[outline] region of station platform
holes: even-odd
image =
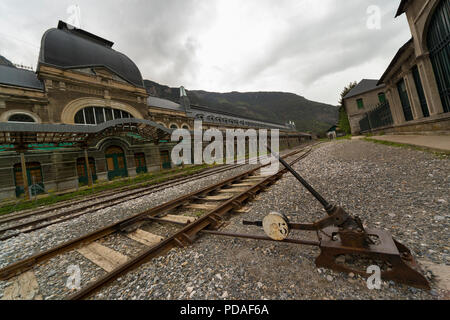
[[[406,144],[414,146],[427,148],[439,151],[450,152],[450,136],[446,135],[392,135],[385,135],[381,136],[374,136],[369,138],[374,140],[391,142],[396,143]]]

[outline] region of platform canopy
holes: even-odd
[[[170,141],[171,134],[173,130],[166,128],[152,121],[140,119],[128,118],[109,121],[99,125],[77,125],[55,124],[19,123],[10,122],[0,123],[0,151],[25,150],[45,150],[58,149],[68,147],[84,147],[95,141],[105,137],[125,134],[129,137],[138,141],[158,143],[161,141]]]

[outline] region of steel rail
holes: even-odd
[[[122,193],[130,191],[129,195],[132,195],[143,190],[149,190],[181,181],[186,181],[186,179],[193,179],[204,176],[206,177],[210,175],[238,168],[243,166],[246,164],[240,164],[236,165],[221,165],[220,167],[216,168],[201,170],[199,172],[186,176],[182,173],[166,176],[170,180],[158,184],[147,186],[145,182],[132,186],[128,186],[110,190],[105,190],[93,195],[75,200],[68,200],[50,207],[42,208],[37,210],[33,209],[29,209],[22,212],[7,214],[7,217],[0,216],[0,225],[10,222],[20,220],[31,216],[44,214],[56,210],[81,202],[84,202],[100,198],[108,197],[118,193]],[[5,230],[0,230],[1,233]],[[104,202],[97,202],[100,204]]]
[[[27,218],[33,216],[40,215],[72,205],[75,205],[81,202],[85,202],[101,198],[111,197],[115,194],[120,193],[130,192],[119,197],[124,198],[128,196],[132,196],[143,191],[145,192],[154,190],[161,187],[169,187],[172,185],[181,181],[188,181],[191,179],[197,179],[230,170],[240,167],[244,165],[233,166],[221,167],[214,170],[206,170],[206,172],[199,172],[192,175],[184,176],[180,176],[183,174],[178,174],[171,176],[173,178],[168,181],[145,187],[140,186],[136,188],[131,187],[127,188],[122,188],[93,196],[75,201],[65,202],[59,205],[34,211],[16,215],[12,217],[0,218],[0,225],[10,222]],[[96,202],[81,208],[73,209],[76,210],[86,209],[96,205],[100,205],[110,201],[109,199]],[[0,232],[4,232],[8,230],[14,230],[9,227],[8,228],[0,229]]]
[[[144,183],[140,183],[130,186],[120,187],[120,188],[101,191],[95,194],[82,197],[78,197],[74,199],[62,201],[50,206],[40,207],[32,209],[28,209],[21,211],[0,216],[0,224],[22,219],[31,216],[35,215],[44,214],[50,211],[56,210],[75,204],[79,203],[81,201],[87,201],[94,200],[100,198],[111,196],[115,194],[130,191],[134,191],[138,189],[145,189],[145,181]],[[179,174],[165,176],[171,180],[166,182],[173,182],[172,178],[175,179],[182,179],[183,177],[177,178],[181,175]],[[192,175],[188,176],[189,177],[199,174],[203,174],[205,171],[208,171],[212,169],[205,169],[198,172]]]
[[[255,168],[215,184],[189,194],[170,201],[145,211],[133,216],[129,217],[80,237],[74,239],[52,248],[11,264],[1,269],[0,270],[0,280],[5,280],[31,269],[35,265],[43,262],[55,256],[87,244],[111,234],[124,229],[134,224],[143,220],[148,216],[155,216],[161,213],[181,206],[201,196],[204,196],[234,182],[240,181],[266,166],[262,165]],[[296,150],[284,156],[286,158],[303,151],[305,148]]]
[[[63,222],[87,214],[119,204],[124,201],[128,201],[142,197],[172,187],[181,181],[184,183],[207,177],[216,174],[241,167],[242,165],[224,169],[206,174],[201,176],[193,177],[188,177],[188,179],[180,179],[176,181],[171,181],[169,184],[159,185],[146,189],[145,193],[140,193],[141,190],[137,191],[117,197],[113,200],[109,199],[100,201],[96,203],[86,205],[82,207],[76,208],[49,216],[44,217],[20,224],[0,229],[0,233],[4,233],[8,231],[19,230],[32,226],[36,226],[36,227],[24,230],[18,233],[0,237],[0,242],[15,237],[21,233],[28,233],[42,229],[51,225]],[[46,222],[46,220],[50,222],[40,225],[37,224]],[[57,219],[69,215],[71,216],[61,219]]]
[[[243,203],[253,197],[258,193],[264,190],[281,178],[288,171],[286,168],[280,170],[275,174],[268,177],[252,187],[215,208],[198,220],[186,226],[171,237],[167,238],[158,244],[145,251],[94,282],[83,288],[74,294],[68,297],[69,300],[77,300],[84,299],[89,297],[103,287],[120,277],[154,258],[162,255],[168,252],[175,247],[185,246],[194,243],[198,234],[205,229],[209,227],[217,224],[218,220],[223,218],[227,213],[241,207]],[[291,165],[299,161],[311,152],[312,148],[292,162]]]
[[[0,234],[10,231],[21,230],[21,232],[15,233],[5,236],[0,236],[0,242],[15,237],[21,233],[30,233],[45,228],[49,226],[67,221],[78,217],[87,214],[103,209],[108,208],[119,203],[124,199],[127,201],[133,200],[171,187],[181,181],[184,183],[208,177],[212,175],[239,168],[246,165],[245,163],[240,165],[231,165],[224,168],[219,168],[215,170],[210,170],[189,176],[179,178],[144,188],[131,189],[131,192],[126,194],[120,195],[113,200],[109,199],[100,201],[67,211],[40,218],[27,222],[18,224],[1,229],[0,230]],[[27,217],[45,213],[32,213],[25,216]],[[8,222],[22,219],[22,217],[16,217],[18,218],[13,218]],[[112,196],[110,193],[104,196],[105,197]],[[46,212],[57,210],[52,208]],[[71,216],[62,219],[58,219],[69,215]],[[0,221],[0,225],[5,221]],[[33,227],[31,228],[25,229],[28,227]]]

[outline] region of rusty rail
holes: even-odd
[[[69,297],[70,300],[77,300],[87,298],[105,286],[121,276],[133,270],[154,258],[162,255],[168,252],[175,247],[185,246],[191,244],[195,241],[198,234],[209,227],[217,224],[218,220],[220,220],[230,211],[240,208],[244,202],[252,198],[258,193],[264,190],[281,178],[289,170],[283,169],[268,177],[259,183],[212,210],[203,217],[196,221],[188,225],[174,235],[170,237],[122,265]],[[311,150],[294,160],[291,165],[297,162],[309,154]],[[260,170],[262,166],[253,171]],[[316,243],[308,243],[312,245],[316,245]]]
[[[54,205],[47,206],[43,208],[28,209],[21,212],[12,213],[0,216],[0,225],[10,222],[19,220],[36,215],[41,215],[46,213],[73,205],[75,205],[80,202],[83,202],[109,197],[115,194],[120,193],[129,192],[129,196],[133,195],[138,192],[146,191],[183,181],[187,179],[196,178],[200,176],[206,176],[220,172],[229,170],[234,168],[221,166],[217,168],[200,170],[199,172],[186,176],[181,173],[167,176],[168,180],[159,184],[145,186],[145,183],[141,183],[131,186],[122,187],[115,189],[102,191],[98,193],[73,200],[62,201]],[[104,203],[103,201],[91,205],[93,206]],[[235,168],[240,166],[234,166]]]
[[[133,216],[123,219],[115,223],[92,232],[84,236],[72,240],[50,249],[9,265],[4,268],[0,269],[0,280],[6,280],[10,278],[33,268],[33,266],[48,260],[53,257],[87,244],[133,225],[138,222],[143,220],[148,216],[156,216],[163,212],[180,206],[199,196],[205,195],[233,182],[240,181],[247,177],[252,175],[257,171],[261,169],[265,165],[261,165],[244,173],[235,176],[223,181],[184,196],[178,198],[145,211]],[[305,150],[305,148],[291,152],[283,157],[287,158]],[[204,221],[201,218],[198,222]]]
[[[212,175],[240,167],[241,166],[235,166],[233,167],[221,168],[215,171],[196,175],[197,176],[189,176],[184,179],[180,178],[145,188],[139,188],[139,190],[132,190],[129,193],[118,196],[114,200],[108,199],[89,204],[53,215],[40,218],[27,222],[0,229],[0,234],[12,230],[18,230],[32,226],[38,225],[39,226],[22,231],[22,233],[29,233],[49,226],[58,223],[73,219],[81,215],[87,214],[102,209],[107,208],[119,203],[122,199],[131,197],[127,200],[132,200],[143,196],[169,188],[180,182],[180,181],[187,182],[191,180],[200,179]],[[13,217],[0,221],[0,225],[8,222],[15,221],[29,217],[33,215],[44,214],[59,208],[51,208],[48,210],[41,211],[38,213],[32,213],[19,217]],[[11,234],[11,235],[0,237],[0,241],[3,241],[18,235],[16,234]],[[37,224],[46,222],[46,220],[50,222],[40,225]],[[59,219],[57,219],[70,215],[70,217]],[[110,194],[101,197],[107,197],[112,195]],[[83,211],[91,208],[92,209],[85,212]],[[58,220],[55,222],[51,222],[54,220]],[[90,201],[90,199],[85,201]]]

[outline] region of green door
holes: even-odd
[[[88,183],[88,174],[86,165],[85,160],[84,158],[80,158],[78,159],[77,160],[77,171],[79,179],[79,182],[87,185]],[[95,163],[95,161],[93,158],[89,158],[89,164],[92,176],[93,181],[94,183],[97,179]]]
[[[161,151],[161,158],[162,168],[165,169],[171,169],[172,167],[170,158],[169,153],[169,151]]]
[[[415,65],[412,69],[413,76],[416,87],[420,102],[421,107],[423,114],[424,117],[430,117],[430,115],[425,95],[423,88],[421,79],[417,65],[416,67]]]
[[[111,147],[106,150],[106,158],[108,174],[108,179],[111,180],[118,177],[127,177],[128,173],[126,163],[125,155],[122,149],[118,147]]]
[[[404,80],[402,79],[399,83],[398,81],[397,87],[402,106],[403,111],[404,115],[406,121],[411,121],[413,120],[413,116],[411,108],[411,106],[406,88],[406,85]]]
[[[40,164],[36,162],[37,163],[27,163],[26,165],[27,175],[27,179],[29,187],[33,196],[45,193],[45,190],[43,181],[42,170]],[[14,174],[16,189],[16,196],[18,197],[22,194],[24,194],[24,185],[23,180],[22,169],[21,164],[15,164],[14,167]]]
[[[135,160],[136,170],[137,174],[144,173],[148,173],[146,164],[145,155],[144,153],[138,153],[136,154],[135,155]]]

